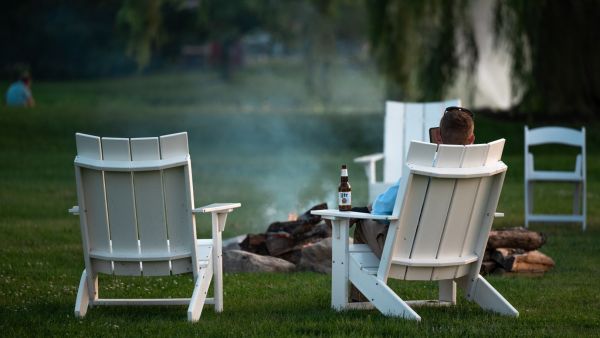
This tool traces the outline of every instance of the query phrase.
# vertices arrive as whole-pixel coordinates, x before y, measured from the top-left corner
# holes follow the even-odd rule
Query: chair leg
[[[528,228],[529,224],[529,216],[533,214],[534,196],[534,183],[532,182],[526,182],[525,197],[525,227]]]
[[[196,278],[194,290],[191,298],[187,313],[188,321],[195,322],[199,320],[207,295],[208,290],[212,277],[212,268],[210,264],[207,268],[201,268]]]
[[[368,299],[381,313],[387,316],[394,316],[401,317],[412,320],[420,321],[421,317],[404,301],[391,289],[387,286],[385,282],[379,279],[375,276],[364,273],[358,268],[350,267],[350,277],[351,281]]]
[[[88,283],[88,277],[85,269],[84,269],[81,276],[78,290],[76,298],[75,310],[74,311],[75,317],[82,318],[86,315],[90,301],[90,291]]]
[[[227,213],[219,213],[213,212],[212,215],[213,250],[212,255],[212,267],[214,271],[214,308],[215,312],[219,313],[223,311],[223,280],[222,257],[222,232],[225,226],[227,215]]]
[[[573,202],[573,214],[577,215],[581,214],[581,195],[582,187],[581,183],[577,182],[578,183],[574,183]]]
[[[518,317],[519,313],[499,292],[480,275],[478,275],[473,279],[467,275],[460,280],[459,286],[465,291],[467,299],[475,302],[484,309],[499,313],[507,316]]]
[[[439,286],[439,301],[444,302],[449,302],[453,305],[457,304],[456,303],[456,282],[453,280],[441,280],[438,282]]]

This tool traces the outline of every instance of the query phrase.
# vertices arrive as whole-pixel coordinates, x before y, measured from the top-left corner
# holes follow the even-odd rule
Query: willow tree
[[[537,115],[552,118],[574,116],[589,118],[600,114],[600,35],[597,25],[600,18],[600,1],[594,0],[563,1],[555,0],[541,0],[533,1],[507,0],[498,2],[495,10],[496,16],[496,31],[498,36],[499,47],[503,44],[508,47],[513,59],[512,68],[513,92],[520,96],[518,110],[526,112],[530,120]]]
[[[590,117],[600,113],[600,34],[596,26],[600,15],[600,1],[594,0],[563,1],[557,0],[497,0],[494,8],[495,18],[496,47],[507,50],[512,59],[511,77],[515,106],[513,110],[527,115],[531,121],[534,117],[555,119],[570,116]],[[378,66],[387,78],[390,98],[409,100],[439,100],[460,70],[472,75],[479,55],[475,41],[469,0],[377,0],[367,2],[373,50]]]
[[[375,0],[367,2],[372,50],[379,68],[386,77],[389,98],[405,100],[440,100],[447,88],[452,83],[460,69],[464,69],[468,72],[473,72],[477,59],[477,51],[471,22],[466,14],[469,0],[446,1],[442,0]]]

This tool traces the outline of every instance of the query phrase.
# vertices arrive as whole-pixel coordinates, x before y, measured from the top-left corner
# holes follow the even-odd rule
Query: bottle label
[[[341,176],[348,176],[348,169],[341,169]]]
[[[350,206],[351,204],[351,192],[339,192],[339,196],[338,203],[339,206]]]

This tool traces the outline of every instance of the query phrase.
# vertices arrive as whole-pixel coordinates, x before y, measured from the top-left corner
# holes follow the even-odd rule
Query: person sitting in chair
[[[439,144],[468,145],[473,143],[475,138],[473,114],[470,110],[460,107],[447,107],[440,121],[439,133],[434,135],[432,141]],[[376,256],[380,258],[382,253],[389,225],[390,223],[366,219],[368,220],[357,220],[354,235],[354,244],[367,244]],[[368,207],[368,211],[377,215],[390,215],[392,214],[399,188],[401,186],[403,178],[402,178],[383,193],[377,196],[372,205]],[[356,211],[364,211],[365,207],[356,209]]]

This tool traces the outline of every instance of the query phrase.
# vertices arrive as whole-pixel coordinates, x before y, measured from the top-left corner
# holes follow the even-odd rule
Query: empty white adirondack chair
[[[573,222],[582,224],[582,230],[586,230],[586,161],[585,128],[583,127],[579,130],[561,127],[545,127],[529,129],[526,125],[524,129],[525,161],[525,224],[527,228],[530,222]],[[574,184],[573,201],[573,214],[534,214],[533,210],[534,204],[534,183],[540,182],[562,182]],[[531,146],[541,145],[544,144],[562,144],[575,147],[580,148],[580,152],[575,159],[574,171],[565,171],[535,170],[534,161],[534,157],[530,150]]]
[[[369,186],[369,201],[373,201],[377,196],[399,180],[402,174],[409,145],[412,140],[429,142],[429,128],[437,127],[445,108],[451,106],[460,106],[460,100],[450,100],[440,102],[412,103],[386,101],[383,148],[384,152],[354,158],[354,162],[364,164]],[[383,179],[379,182],[376,177],[376,162],[383,160]]]
[[[188,320],[197,322],[205,303],[212,303],[218,313],[223,310],[221,233],[224,229],[227,214],[241,205],[237,203],[213,204],[195,209],[187,132],[151,138],[103,138],[77,133],[76,137],[77,155],[74,162],[77,187],[78,205],[69,210],[74,214],[79,214],[80,220],[85,267],[81,277],[75,307],[75,316],[84,317],[90,305],[188,305]],[[191,298],[137,299],[99,299],[98,273],[133,276],[165,276],[192,272],[195,285]],[[212,239],[196,239],[195,213],[212,213]],[[214,286],[214,298],[205,298],[213,275],[215,279]]]
[[[335,210],[320,210],[311,212],[333,221],[332,268],[332,307],[337,310],[347,309],[376,308],[385,315],[397,316],[420,321],[420,317],[409,305],[450,305],[456,303],[456,285],[462,288],[467,299],[475,302],[483,308],[511,316],[518,316],[517,310],[479,274],[487,239],[494,217],[507,167],[500,159],[504,144],[504,139],[487,144],[463,146],[457,145],[440,145],[436,153],[436,144],[412,141],[407,158],[407,168],[411,171],[404,181],[406,194],[399,195],[392,215],[385,216],[354,212],[342,212]],[[366,244],[349,245],[349,218],[388,220],[390,224],[381,259],[377,258]],[[389,277],[404,280],[439,281],[439,301],[404,301],[386,284]],[[362,303],[348,303],[349,282],[353,283],[370,301]]]

